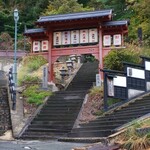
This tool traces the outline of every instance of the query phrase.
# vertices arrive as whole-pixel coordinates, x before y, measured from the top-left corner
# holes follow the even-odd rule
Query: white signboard
[[[100,74],[96,74],[96,86],[101,86],[101,78]]]
[[[103,45],[106,46],[111,46],[111,35],[104,35],[103,38]]]
[[[115,76],[114,79],[114,86],[127,87],[127,84],[126,77],[120,76]]]
[[[132,67],[127,67],[127,76],[128,76],[136,78],[145,79],[145,71],[140,69],[130,68]]]
[[[71,32],[71,44],[79,44],[79,30],[74,30],[72,31]]]
[[[84,30],[80,30],[80,41],[81,45],[83,43],[88,43],[88,29],[82,29]]]
[[[150,62],[149,61],[145,61],[145,70],[146,70],[150,71]]]
[[[53,35],[53,44],[54,46],[61,45],[62,44],[61,39],[61,32],[54,32]]]
[[[121,45],[121,35],[119,34],[115,34],[117,35],[113,35],[113,45]]]
[[[114,96],[114,89],[113,78],[107,78],[107,91],[108,89],[107,93],[108,91],[108,96]]]
[[[93,43],[98,42],[98,31],[95,27],[94,29],[89,29],[89,43]]]
[[[40,41],[33,41],[33,52],[40,51]]]
[[[69,45],[70,43],[70,31],[63,31],[62,34],[62,45]]]
[[[44,40],[43,42],[42,40],[42,51],[48,51],[48,40]]]

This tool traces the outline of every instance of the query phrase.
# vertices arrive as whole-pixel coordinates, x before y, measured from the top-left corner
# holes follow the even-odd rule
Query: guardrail
[[[9,80],[9,91],[11,96],[12,104],[12,110],[16,110],[16,93],[15,84],[13,80],[13,69],[12,66],[9,70],[8,78]]]

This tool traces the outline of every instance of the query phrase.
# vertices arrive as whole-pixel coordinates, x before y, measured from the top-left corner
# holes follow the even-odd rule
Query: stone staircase
[[[0,136],[4,134],[7,130],[11,129],[10,113],[9,105],[8,96],[7,85],[7,81],[3,71],[0,71]]]
[[[91,63],[89,62],[82,65],[82,66],[77,73],[73,80],[65,91],[61,91],[57,92],[52,96],[48,99],[46,103],[35,117],[27,127],[26,129],[21,136],[22,139],[54,139],[67,136],[68,133],[71,132],[83,102],[87,91],[93,84],[94,81],[95,83],[95,76],[98,66],[98,62]]]
[[[92,137],[106,137],[114,133],[115,133],[116,130],[115,129],[129,122],[133,121],[138,118],[149,113],[150,113],[150,95],[146,96],[145,96],[140,99],[136,99],[134,102],[130,102],[128,105],[120,107],[112,112],[113,113],[107,113],[103,116],[102,116],[97,119],[86,124],[81,124],[79,128],[75,128],[67,135],[70,137]]]

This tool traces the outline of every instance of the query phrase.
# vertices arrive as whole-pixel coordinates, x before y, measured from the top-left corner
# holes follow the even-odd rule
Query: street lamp
[[[17,85],[17,61],[16,57],[17,47],[17,23],[19,19],[18,10],[19,9],[15,9],[14,11],[14,15],[15,27],[15,40],[14,53],[14,72],[13,70],[14,74],[13,73],[14,77],[13,80],[14,78],[15,88]]]

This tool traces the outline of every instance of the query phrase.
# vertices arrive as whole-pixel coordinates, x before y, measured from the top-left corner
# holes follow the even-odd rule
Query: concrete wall
[[[5,71],[7,73],[9,70],[13,65],[14,64],[14,60],[9,58],[10,59],[6,58],[0,57],[0,70]],[[19,61],[17,65],[18,67],[19,65]]]

